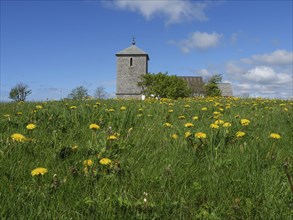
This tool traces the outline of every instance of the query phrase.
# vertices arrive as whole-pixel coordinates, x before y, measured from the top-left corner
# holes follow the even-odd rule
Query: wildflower
[[[17,112],[16,115],[22,115],[22,112]]]
[[[237,138],[245,136],[247,134],[245,132],[239,131],[237,132],[236,133],[236,137],[239,137]]]
[[[187,108],[190,108],[190,105],[187,104],[183,107]]]
[[[102,158],[99,162],[100,164],[105,165],[109,165],[112,161],[108,158]]]
[[[88,127],[91,129],[96,130],[100,129],[100,126],[96,124],[92,124]]]
[[[207,111],[207,109],[208,108],[204,107],[200,110],[205,111]]]
[[[167,111],[169,112],[170,113],[171,113],[175,110],[171,109]]]
[[[117,138],[117,136],[113,135],[109,135],[111,136],[107,137],[107,140],[116,140]]]
[[[275,133],[271,133],[270,136],[270,138],[275,139],[280,139],[281,137],[279,134]]]
[[[191,123],[186,123],[184,126],[188,128],[189,127],[193,127],[195,126]]]
[[[74,110],[78,108],[76,106],[72,106],[71,105],[70,109]]]
[[[215,124],[218,124],[216,125],[220,124],[224,124],[224,121],[219,119],[215,121]]]
[[[43,175],[49,171],[45,168],[40,167],[38,168],[37,168],[31,171],[31,175],[34,176],[35,176],[38,175],[36,176]]]
[[[216,111],[212,113],[215,115],[217,115],[221,113],[217,111]]]
[[[195,135],[196,138],[200,139],[204,139],[208,136],[204,133],[202,132],[197,132]]]
[[[84,160],[83,165],[87,167],[92,166],[93,165],[93,161],[90,159],[86,160]]]
[[[172,124],[166,122],[167,123],[162,124],[166,127],[172,127]]]
[[[176,134],[172,134],[171,138],[172,137],[174,139],[178,139],[180,137]]]
[[[142,111],[143,111],[143,108],[140,108],[137,110]]]
[[[11,117],[10,116],[9,114],[4,114],[3,116],[7,118]]]
[[[288,108],[284,108],[283,110],[285,111],[289,111]]]
[[[192,135],[190,131],[186,131],[188,132],[185,132],[184,136],[186,137],[184,138],[187,138],[191,136]]]
[[[44,108],[40,105],[37,105],[36,107],[37,109],[41,109]]]
[[[25,127],[29,130],[32,130],[36,128],[36,125],[34,124],[29,124]]]
[[[185,119],[185,116],[179,116],[178,119]]]
[[[248,126],[250,124],[250,120],[246,119],[241,119],[241,125],[246,126]]]
[[[213,123],[209,126],[213,129],[219,129],[219,125]]]
[[[126,110],[126,108],[127,107],[123,106],[119,109],[122,111]]]
[[[223,125],[223,127],[231,127],[231,123],[227,122],[226,121]]]
[[[77,151],[78,147],[79,146],[75,145],[71,147],[72,152],[73,151]]]
[[[199,118],[198,116],[195,116],[191,119],[196,120],[200,119]]]
[[[116,110],[112,108],[107,110],[109,111],[107,112],[114,112]]]
[[[22,142],[26,140],[26,137],[24,135],[17,133],[15,133],[11,135],[11,137],[13,141]]]

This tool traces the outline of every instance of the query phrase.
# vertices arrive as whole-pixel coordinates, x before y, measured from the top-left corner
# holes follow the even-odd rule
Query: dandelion
[[[207,135],[205,133],[201,132],[197,132],[195,135],[196,138],[201,139],[206,139]]]
[[[172,127],[172,124],[171,124],[167,122],[163,124],[165,127]]]
[[[195,116],[191,119],[196,120],[200,119],[199,118],[198,116]]]
[[[241,119],[241,125],[246,126],[248,126],[250,124],[250,120],[246,119]]]
[[[70,106],[70,109],[74,110],[78,108],[75,106]]]
[[[190,108],[190,105],[187,104],[183,107],[187,108]]]
[[[44,175],[44,174],[48,172],[49,171],[45,168],[40,167],[38,168],[37,168],[31,171],[31,175],[34,176]]]
[[[231,123],[227,122],[226,121],[223,125],[223,127],[231,127]]]
[[[178,119],[185,119],[185,116],[179,116]]]
[[[108,158],[102,158],[99,162],[100,164],[105,165],[109,165],[112,161]]]
[[[246,133],[241,131],[237,131],[239,132],[236,132],[236,136],[237,138],[242,137],[246,135]]]
[[[215,124],[218,124],[216,125],[221,124],[219,125],[224,124],[224,121],[219,119],[215,121]]]
[[[93,165],[93,161],[90,159],[86,160],[84,160],[83,165],[87,167],[89,167]]]
[[[174,139],[178,139],[180,137],[176,134],[172,134],[171,138],[172,137]]]
[[[75,145],[71,147],[72,152],[73,151],[77,151],[78,147],[79,146]]]
[[[188,132],[185,132],[184,136],[186,137],[184,138],[187,138],[191,136],[192,135],[190,131],[186,131]]]
[[[275,139],[279,139],[282,137],[277,133],[271,133],[270,136],[270,138]]]
[[[20,142],[24,142],[26,139],[27,138],[23,135],[18,133],[15,133],[11,135],[11,139],[14,141]]]
[[[167,111],[169,112],[170,113],[171,113],[175,110],[171,109]]]
[[[114,112],[116,110],[112,108],[107,110],[109,111],[107,112]]]
[[[38,109],[42,109],[44,107],[40,105],[37,105],[36,108]]]
[[[212,123],[210,126],[210,128],[215,129],[219,129],[219,125]]]
[[[193,127],[195,126],[191,123],[187,123],[183,126],[189,128],[189,127]]]
[[[29,130],[32,130],[36,128],[36,125],[31,123],[32,124],[29,124],[25,127]]]
[[[93,130],[97,130],[100,129],[100,126],[96,124],[92,124],[88,127]]]
[[[205,111],[207,111],[207,109],[208,108],[204,107],[200,110]]]
[[[117,136],[113,135],[111,135],[107,137],[107,140],[116,140],[117,138]]]
[[[22,115],[22,112],[17,112],[16,115]]]
[[[120,109],[121,111],[125,111],[126,109],[125,105],[124,107],[123,105]]]

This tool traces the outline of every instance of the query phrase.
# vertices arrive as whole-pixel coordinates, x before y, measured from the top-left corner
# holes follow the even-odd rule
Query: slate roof
[[[146,55],[149,61],[149,57],[147,53],[141,49],[139,48],[135,45],[131,45],[131,46],[123,50],[118,52],[117,54],[116,52],[116,56],[131,55]]]

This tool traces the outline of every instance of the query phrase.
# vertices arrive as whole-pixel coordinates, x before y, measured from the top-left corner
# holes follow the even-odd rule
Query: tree
[[[222,80],[222,75],[220,74],[216,74],[212,76],[205,85],[205,91],[207,96],[211,96],[212,97],[217,96],[221,96],[221,91],[218,86],[218,85]]]
[[[107,92],[106,92],[104,87],[100,86],[95,90],[95,92],[94,96],[99,99],[103,99],[107,98],[108,95]]]
[[[11,90],[9,94],[9,98],[15,101],[25,101],[28,95],[30,95],[32,92],[27,85],[20,83],[18,84],[14,87]]]
[[[161,72],[157,74],[150,74],[150,73],[142,76],[141,80],[138,84],[142,89],[144,94],[147,96],[153,95],[157,97],[166,98],[171,98],[176,99],[182,97],[188,97],[190,94],[190,90],[189,90],[186,82],[182,79],[176,76],[170,76],[166,74],[168,73],[161,73]]]
[[[84,99],[88,97],[89,97],[88,92],[88,91],[85,87],[81,86],[77,87],[71,91],[71,92],[68,96],[69,99],[80,100]]]

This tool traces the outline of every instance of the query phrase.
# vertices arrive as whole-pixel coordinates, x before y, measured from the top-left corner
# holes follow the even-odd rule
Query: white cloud
[[[244,58],[237,61],[230,61],[226,63],[226,73],[225,77],[232,81],[233,86],[233,90],[236,95],[246,94],[248,93],[253,96],[273,97],[292,98],[293,94],[292,62],[290,59],[292,59],[292,52],[288,51],[281,50],[277,50],[270,53],[261,55],[253,55],[248,58]]]
[[[223,35],[215,32],[214,32],[210,34],[209,33],[196,31],[197,32],[194,32],[186,39],[179,41],[174,41],[170,42],[178,46],[184,53],[188,53],[192,50],[194,49],[197,50],[205,50],[218,46],[219,43],[222,36]]]
[[[128,10],[139,13],[145,17],[146,19],[150,19],[156,16],[162,16],[166,19],[166,23],[169,24],[174,23],[178,23],[187,20],[191,20],[204,21],[208,19],[205,13],[205,9],[207,8],[208,4],[207,2],[199,2],[176,0],[171,1],[167,0],[153,1],[117,0],[115,0],[111,3],[118,9]]]
[[[268,65],[292,65],[293,61],[293,53],[285,50],[277,50],[269,54],[253,55],[252,54],[251,58],[244,60],[248,63],[254,63]]]

